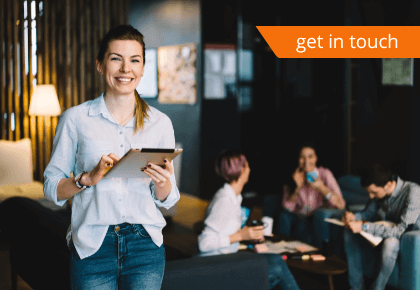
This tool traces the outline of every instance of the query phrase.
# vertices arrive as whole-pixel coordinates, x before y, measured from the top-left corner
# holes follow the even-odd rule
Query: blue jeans
[[[270,289],[277,285],[284,290],[300,290],[296,282],[287,265],[281,256],[277,254],[263,254],[263,256],[267,258],[269,277],[269,281]]]
[[[80,259],[72,241],[70,241],[70,269],[71,287],[73,290],[86,289],[108,290],[125,289],[160,289],[163,277],[165,264],[165,252],[163,244],[161,247],[156,246],[143,226],[139,225],[125,223],[123,224],[109,226],[107,233],[101,246],[97,252],[86,258]],[[120,226],[120,230],[116,231],[116,226]]]
[[[344,230],[344,240],[348,266],[349,282],[352,289],[359,290],[364,289],[362,254],[362,247],[375,249],[359,234],[354,234],[349,230]],[[384,289],[394,268],[400,249],[400,239],[394,238],[387,238],[382,241],[381,247],[380,266],[379,273],[371,288],[375,290],[382,290]]]
[[[313,240],[314,233],[313,216],[307,217],[303,217],[284,209],[283,209],[278,216],[277,229],[278,233],[296,238],[308,244],[312,244]]]

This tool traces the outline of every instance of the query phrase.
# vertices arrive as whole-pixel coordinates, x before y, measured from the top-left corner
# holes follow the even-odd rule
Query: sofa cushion
[[[259,254],[248,252],[237,252],[239,253],[202,257],[196,257],[176,261],[168,262],[165,267],[165,272],[161,289],[165,290],[212,289],[224,289],[228,290],[239,289],[243,290],[246,289],[269,289],[268,280],[268,267],[267,262],[263,254]]]
[[[12,141],[0,140],[0,186],[5,185],[12,185],[28,183],[32,182],[33,178],[32,163],[31,140],[27,138],[17,141]]]
[[[33,181],[31,182],[22,184],[14,185],[6,185],[0,186],[0,202],[10,197],[25,197],[37,200],[45,200],[45,198],[43,190],[43,183],[37,181]]]
[[[369,197],[366,191],[360,184],[360,176],[345,175],[336,180],[339,186],[343,196],[348,206],[352,205],[365,204],[369,201]]]

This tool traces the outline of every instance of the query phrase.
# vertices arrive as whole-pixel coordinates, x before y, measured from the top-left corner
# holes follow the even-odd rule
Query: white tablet
[[[165,164],[164,159],[168,159],[170,162],[184,150],[178,148],[174,149],[149,148],[143,148],[139,149],[131,149],[112,167],[105,174],[103,178],[146,178],[150,177],[140,170],[150,162],[163,167]]]

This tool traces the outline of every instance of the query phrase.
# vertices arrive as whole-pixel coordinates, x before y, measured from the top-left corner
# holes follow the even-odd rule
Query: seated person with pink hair
[[[277,226],[277,232],[290,236],[297,233],[295,237],[307,243],[311,243],[313,235],[313,213],[320,207],[344,209],[345,203],[341,191],[333,174],[328,168],[318,167],[316,165],[318,159],[315,150],[315,145],[311,142],[305,142],[300,148],[298,167],[292,175],[293,181],[291,185],[285,185],[283,190],[282,210],[278,217]]]
[[[246,158],[243,154],[237,151],[229,150],[222,152],[216,160],[216,173],[223,178],[226,182],[222,188],[218,190],[209,205],[206,212],[204,223],[204,228],[198,239],[201,256],[234,253],[238,251],[240,241],[249,240],[261,240],[263,237],[263,226],[250,227],[246,226],[242,227],[241,205],[242,199],[241,193],[244,185],[248,182],[248,178],[250,173],[250,168]],[[287,289],[294,290],[299,288],[282,257],[277,254],[263,254],[267,259],[269,274],[269,284],[271,289],[277,285],[282,289]]]

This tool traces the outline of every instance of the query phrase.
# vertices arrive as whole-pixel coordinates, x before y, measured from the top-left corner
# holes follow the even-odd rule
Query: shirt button
[[[123,220],[125,217],[126,216],[122,216]]]
[[[123,144],[121,144],[120,147],[123,147]]]
[[[120,203],[122,200],[123,199],[119,199]]]
[[[121,132],[120,130],[119,134],[123,134],[122,130]]]
[[[121,229],[119,228],[121,227],[117,226],[115,227],[115,231],[119,232],[118,231]]]

